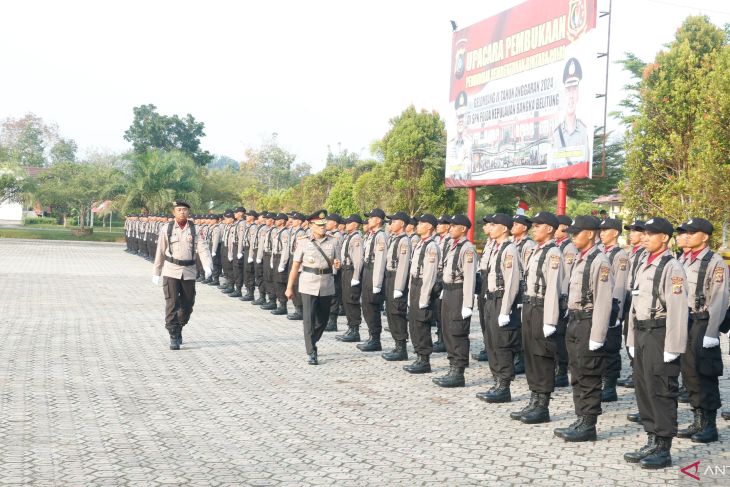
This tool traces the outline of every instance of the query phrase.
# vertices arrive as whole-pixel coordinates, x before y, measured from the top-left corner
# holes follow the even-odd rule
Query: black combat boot
[[[273,315],[287,315],[287,309],[286,302],[280,303],[282,302],[280,302],[277,307],[277,308],[271,311],[272,316]]]
[[[631,422],[637,423],[641,423],[642,421],[640,414],[641,413],[635,412],[637,413],[631,413],[627,414],[627,420]]]
[[[182,331],[185,325],[186,324],[183,324],[178,331],[178,334],[177,334],[180,345],[184,344],[183,343]]]
[[[208,284],[214,287],[218,287],[220,285],[220,281],[218,277],[213,277]]]
[[[524,355],[522,351],[520,351],[515,353],[514,360],[514,373],[517,375],[526,373],[525,372],[524,359]]]
[[[477,353],[473,354],[472,353],[472,358],[477,361],[482,362],[488,362],[488,356],[486,348]]]
[[[493,391],[488,392],[483,396],[483,400],[489,403],[502,403],[511,402],[510,380],[504,379],[499,379],[497,386]]]
[[[201,282],[205,279],[204,278],[203,276],[197,276],[196,278],[196,282],[200,283]]]
[[[677,433],[677,438],[690,438],[696,433],[702,429],[701,412],[700,408],[692,408],[693,416],[693,421],[687,428],[679,429]]]
[[[573,423],[566,427],[560,427],[554,429],[554,435],[558,437],[562,438],[565,433],[576,429],[582,424],[584,420],[584,416],[579,415]]]
[[[488,395],[493,394],[496,389],[498,388],[499,384],[499,379],[493,373],[492,378],[493,379],[492,386],[487,391],[483,392],[479,392],[475,394],[478,399],[486,401],[487,394]]]
[[[260,294],[259,298],[255,299],[250,302],[251,304],[256,306],[260,306],[266,303],[265,295],[261,294]]]
[[[206,278],[201,281],[201,284],[210,284],[212,282],[212,278]]]
[[[325,332],[333,332],[337,331],[337,321],[338,315],[335,313],[329,315],[329,319],[325,329]]]
[[[510,418],[514,420],[520,420],[523,415],[536,407],[537,399],[539,394],[531,391],[531,396],[529,402],[525,407],[518,411],[510,412]],[[476,397],[480,397],[478,393]]]
[[[408,365],[403,366],[403,370],[412,374],[418,374],[429,373],[432,371],[430,363],[430,357],[427,355],[418,355],[416,360],[412,363]]]
[[[408,360],[408,357],[406,344],[406,340],[398,340],[395,344],[395,348],[389,352],[386,352],[381,355],[386,361],[404,361]]]
[[[254,301],[255,299],[253,290],[249,290],[246,294],[240,297],[240,299],[241,301],[250,302]]]
[[[656,448],[649,454],[639,461],[640,467],[644,469],[660,469],[668,467],[672,465],[671,454],[670,454],[672,442],[672,437],[666,437],[656,436]]]
[[[634,388],[634,382],[633,373],[629,371],[629,375],[626,378],[617,380],[617,385],[619,386],[629,388]]]
[[[521,422],[527,424],[536,424],[550,422],[549,405],[551,393],[539,393],[536,404],[534,408],[525,412],[520,419]]]
[[[721,416],[725,421],[730,420],[730,411],[722,411]]]
[[[352,325],[348,325],[348,329],[345,334],[336,336],[337,340],[345,342],[360,342],[361,340],[359,332],[359,326]]]
[[[701,409],[700,418],[701,421],[700,428],[696,433],[691,436],[691,441],[697,443],[709,443],[718,441],[718,432],[716,426],[716,416],[717,410]]]
[[[308,365],[318,365],[318,355],[316,350],[314,351],[308,355]]]
[[[226,282],[221,282],[219,277],[218,281],[219,281],[217,286],[218,288],[219,289],[224,290],[228,288],[228,283]]]
[[[180,346],[181,342],[180,341],[179,334],[181,329],[181,325],[173,325],[172,329],[169,331],[170,339],[170,350],[180,350]]]
[[[369,338],[367,342],[363,343],[359,343],[356,347],[363,352],[367,352],[382,351],[382,346],[380,340],[380,334],[372,334]]]
[[[303,316],[301,307],[299,307],[295,306],[295,308],[294,312],[287,315],[287,319],[290,320],[302,320]]]
[[[433,344],[433,353],[442,353],[446,351],[445,346],[443,339],[443,334],[441,326],[437,324],[436,334],[437,340]]]
[[[447,375],[437,379],[434,379],[433,382],[439,386],[447,388],[464,387],[465,383],[464,372],[464,367],[459,367],[451,366],[449,371]]]
[[[276,309],[277,306],[276,299],[272,297],[270,297],[267,302],[265,299],[263,306],[262,304],[260,309],[265,310],[272,310]]]
[[[235,298],[239,298],[242,297],[241,289],[236,285],[234,285],[234,292],[230,294],[229,293],[229,297]]]
[[[613,377],[603,377],[603,386],[601,396],[601,402],[614,402],[618,400],[617,394],[616,387],[617,378]]]
[[[229,284],[228,284],[225,289],[222,290],[223,293],[229,295],[235,293],[236,289],[235,290],[235,285]]]
[[[647,456],[654,452],[657,446],[656,441],[656,435],[653,433],[647,433],[647,443],[642,447],[638,450],[632,452],[628,452],[624,454],[624,460],[629,463],[637,463]]]
[[[555,387],[568,387],[569,383],[567,369],[567,364],[558,364],[558,365],[555,377]]]
[[[560,436],[567,442],[575,442],[596,441],[596,429],[597,415],[583,415],[583,421],[573,429],[567,431]]]
[[[680,403],[688,403],[689,401],[688,392],[683,383],[679,388],[678,393],[679,394],[677,400]]]

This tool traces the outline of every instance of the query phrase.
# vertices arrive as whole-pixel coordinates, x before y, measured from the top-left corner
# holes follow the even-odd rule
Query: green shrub
[[[45,224],[43,225],[52,224],[56,224],[57,222],[56,218],[48,217],[37,217],[33,218],[24,218],[23,223],[25,225],[32,225]]]

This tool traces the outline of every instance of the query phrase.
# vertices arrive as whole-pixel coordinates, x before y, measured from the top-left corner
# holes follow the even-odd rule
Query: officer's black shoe
[[[253,301],[255,300],[254,293],[252,292],[246,292],[248,293],[240,297],[240,300],[243,301]]]
[[[484,396],[479,398],[489,403],[502,403],[511,402],[510,380],[503,379],[499,379],[497,386],[493,391],[488,391]]]
[[[555,377],[555,387],[569,387],[569,381],[567,371],[567,364],[559,364]]]
[[[380,356],[387,361],[403,361],[408,360],[407,348],[405,340],[397,340],[395,346],[395,348],[389,352],[385,352]]]
[[[617,380],[615,377],[603,377],[603,387],[601,395],[601,402],[614,402],[618,400],[616,388],[616,384]]]
[[[725,421],[730,420],[730,411],[722,411],[721,416]]]
[[[642,421],[640,414],[640,413],[636,412],[638,413],[631,413],[627,414],[627,420],[631,422],[637,423],[641,423]]]
[[[172,338],[171,336],[170,341],[170,350],[180,350],[180,344],[177,338]]]
[[[463,387],[465,386],[464,367],[459,367],[451,366],[449,372],[446,376],[441,377],[438,381],[435,379],[432,381],[438,385],[438,386],[448,388]]]
[[[221,283],[219,279],[219,281],[217,287],[222,290],[228,288],[228,284],[226,283]]]
[[[549,406],[550,398],[550,393],[542,393],[538,395],[536,404],[534,408],[525,412],[520,418],[520,421],[525,424],[536,424],[550,422]]]
[[[716,426],[716,410],[701,409],[700,417],[701,423],[701,429],[691,436],[691,441],[697,443],[709,443],[718,441],[718,432]]]
[[[520,351],[515,354],[514,361],[514,373],[518,375],[521,374],[525,374],[524,357],[523,352]]]
[[[685,386],[681,384],[678,391],[679,395],[678,396],[677,401],[681,403],[687,403],[689,402],[688,391],[687,391]]]
[[[345,342],[360,342],[359,327],[356,327],[349,324],[347,332],[342,335],[335,336],[337,340]]]
[[[520,420],[523,415],[524,414],[535,408],[537,401],[538,393],[531,391],[531,396],[529,402],[525,407],[518,411],[510,412],[510,418],[514,420]],[[485,393],[481,393],[476,395],[480,398],[480,394],[484,394]]]
[[[302,320],[303,318],[302,314],[297,310],[294,311],[294,312],[287,315],[287,319],[290,320]]]
[[[656,435],[653,433],[647,433],[647,443],[638,450],[632,452],[628,452],[624,454],[624,460],[629,463],[637,463],[647,456],[653,453],[657,447],[656,440]]]
[[[209,278],[205,278],[207,279],[200,280],[201,284],[209,284],[211,283],[211,279]]]
[[[220,286],[220,280],[217,278],[213,278],[208,284],[212,286]]]
[[[199,283],[203,281],[205,277],[199,276],[196,278],[196,282],[200,282]]]
[[[287,315],[287,309],[285,303],[284,305],[280,305],[275,309],[271,311],[272,316],[273,315]]]
[[[273,300],[269,302],[265,302],[261,307],[262,310],[272,310],[276,309],[277,305],[275,300]]]
[[[584,420],[584,416],[577,416],[576,420],[573,423],[566,427],[554,428],[554,435],[558,437],[563,438],[564,434],[577,428],[582,424]]]
[[[649,454],[639,461],[640,467],[644,469],[660,469],[668,467],[672,465],[671,454],[670,454],[672,442],[672,437],[666,437],[656,436],[656,448]]]
[[[439,336],[437,341],[433,343],[433,352],[436,353],[441,353],[446,352],[445,345],[443,341],[440,336]]]
[[[337,331],[337,318],[338,318],[337,314],[330,314],[328,322],[325,329],[326,332],[333,332]]]
[[[308,355],[308,365],[318,365],[318,359],[317,352],[315,351]]]
[[[380,340],[380,336],[378,335],[369,337],[368,341],[364,343],[359,343],[356,347],[363,352],[367,352],[382,351],[382,346]]]
[[[252,305],[259,306],[265,304],[265,300],[263,297],[259,297],[261,298],[255,299],[252,301],[251,302]]]
[[[634,388],[634,382],[633,373],[630,372],[628,376],[624,379],[620,379],[617,381],[617,385],[623,387],[630,388]]]
[[[183,326],[181,326],[177,333],[177,337],[180,344],[181,346],[183,342],[182,332],[183,328]]]
[[[560,436],[567,442],[575,442],[596,441],[596,426],[597,416],[593,415],[583,415],[583,421],[573,429],[567,431]]]
[[[701,410],[698,408],[692,408],[693,416],[693,421],[687,428],[679,429],[677,432],[677,438],[692,438],[693,435],[702,429]]]
[[[225,294],[229,294],[229,295],[235,292],[235,290],[234,286],[227,286],[221,291]]]
[[[241,288],[238,288],[240,287],[234,285],[234,292],[228,295],[231,297],[238,298],[242,297]]]
[[[487,351],[488,350],[484,349],[478,353],[472,354],[472,358],[477,361],[482,362],[487,362],[488,360],[488,356]]]
[[[403,366],[403,370],[412,374],[420,374],[429,373],[432,371],[430,363],[430,357],[426,355],[418,355],[416,360],[413,363]]]

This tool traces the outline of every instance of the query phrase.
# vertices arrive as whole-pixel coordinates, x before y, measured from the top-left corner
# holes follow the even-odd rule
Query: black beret
[[[344,221],[346,222],[344,223],[355,223],[362,224],[364,223],[361,216],[358,214],[351,214],[351,215],[347,217]]]
[[[635,231],[639,231],[643,232],[645,228],[644,227],[645,223],[643,220],[635,219],[628,225],[624,225],[624,229],[626,230]]]
[[[655,217],[646,221],[644,226],[646,232],[657,233],[663,233],[667,235],[672,236],[674,229],[673,225],[667,220],[663,218],[659,217]]]
[[[559,226],[559,220],[557,216],[550,212],[539,212],[531,218],[532,224],[546,224],[550,226],[556,230]]]
[[[189,209],[190,209],[190,204],[187,202],[181,199],[178,199],[172,202],[172,204],[173,207],[185,207]]]
[[[496,224],[500,224],[503,225],[509,229],[511,229],[513,225],[513,221],[508,214],[500,213],[496,213],[489,216],[489,222]]]
[[[584,215],[578,215],[572,225],[568,228],[566,230],[567,233],[578,233],[584,230],[599,230],[600,226],[600,220],[594,216]]]
[[[471,228],[471,223],[467,216],[463,214],[455,214],[451,219],[451,224],[454,225],[462,225],[466,227],[467,229]]]
[[[677,231],[692,232],[701,232],[710,235],[713,233],[714,228],[712,224],[707,220],[702,218],[692,218],[687,221],[683,223],[678,227],[677,226]]]
[[[571,217],[567,215],[557,215],[557,220],[558,218],[559,225],[563,225],[570,226],[574,223]]]
[[[378,208],[376,208],[365,214],[366,217],[378,217],[382,219],[385,219],[385,213],[382,209]]]
[[[532,222],[527,216],[523,215],[515,215],[512,217],[513,223],[519,223],[525,225],[528,229],[532,226]]]
[[[404,222],[404,223],[408,223],[410,220],[410,216],[403,212],[397,212],[395,213],[387,216],[388,221],[400,220]]]
[[[612,218],[607,218],[600,222],[600,229],[614,229],[620,232],[622,231],[622,222],[620,219]]]
[[[423,215],[413,218],[417,222],[425,222],[430,224],[434,227],[436,227],[438,223],[438,221],[434,215],[430,214],[421,214]]]

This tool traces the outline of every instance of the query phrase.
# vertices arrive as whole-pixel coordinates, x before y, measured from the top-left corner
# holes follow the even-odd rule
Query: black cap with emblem
[[[279,213],[275,216],[275,220],[280,220],[287,221],[289,217],[284,213]]]
[[[448,215],[443,214],[438,220],[438,224],[442,224],[449,225],[451,224],[451,217]]]
[[[532,222],[527,216],[523,215],[515,215],[512,217],[513,223],[519,223],[524,225],[529,229],[531,228]]]
[[[531,218],[532,224],[545,224],[550,226],[554,229],[558,229],[560,224],[557,216],[550,212],[539,212]]]
[[[655,217],[646,221],[644,227],[645,231],[651,233],[663,233],[671,237],[673,234],[674,228],[672,224],[667,220],[663,218],[659,217]]]
[[[626,230],[633,231],[638,231],[642,232],[646,229],[644,227],[645,223],[643,220],[635,219],[629,224],[622,227]]]
[[[333,221],[338,224],[343,224],[344,222],[343,218],[337,213],[330,213],[327,217],[326,219],[332,221]]]
[[[346,223],[354,223],[363,224],[364,222],[359,214],[351,214],[351,215],[347,217],[344,221]]]
[[[242,206],[240,206],[236,208],[234,212],[237,213],[246,213],[246,209]]]
[[[681,231],[693,233],[696,232],[701,232],[710,235],[713,233],[714,228],[712,224],[707,220],[702,218],[692,218],[678,226],[676,229],[678,232]]]
[[[513,221],[508,214],[500,213],[495,213],[489,216],[489,221],[494,224],[499,224],[511,229],[513,225]]]
[[[376,208],[365,214],[366,217],[378,217],[382,219],[385,219],[385,213],[382,209],[378,208]]]
[[[563,225],[570,226],[574,223],[571,217],[567,215],[557,215],[557,217],[559,225]]]
[[[602,220],[600,224],[600,230],[609,229],[615,229],[620,233],[622,230],[622,222],[620,219],[612,218],[607,218]]]
[[[403,212],[397,212],[395,213],[387,216],[388,221],[400,220],[407,224],[410,220],[410,216]]]
[[[467,216],[463,214],[455,214],[451,219],[451,224],[454,225],[462,225],[466,227],[468,230],[471,226],[471,223]]]
[[[565,230],[568,233],[578,233],[584,230],[588,230],[595,231],[599,230],[600,226],[600,220],[594,216],[586,215],[578,215],[575,219],[572,225]]]
[[[430,214],[421,214],[423,215],[413,218],[417,222],[415,223],[421,222],[425,222],[431,224],[435,229],[436,225],[437,227],[438,221],[434,215]]]
[[[172,204],[173,207],[185,207],[189,209],[191,208],[189,203],[181,199],[178,199],[172,202]]]
[[[223,216],[226,218],[232,218],[234,217],[234,213],[233,210],[229,209],[228,209],[224,212]]]

